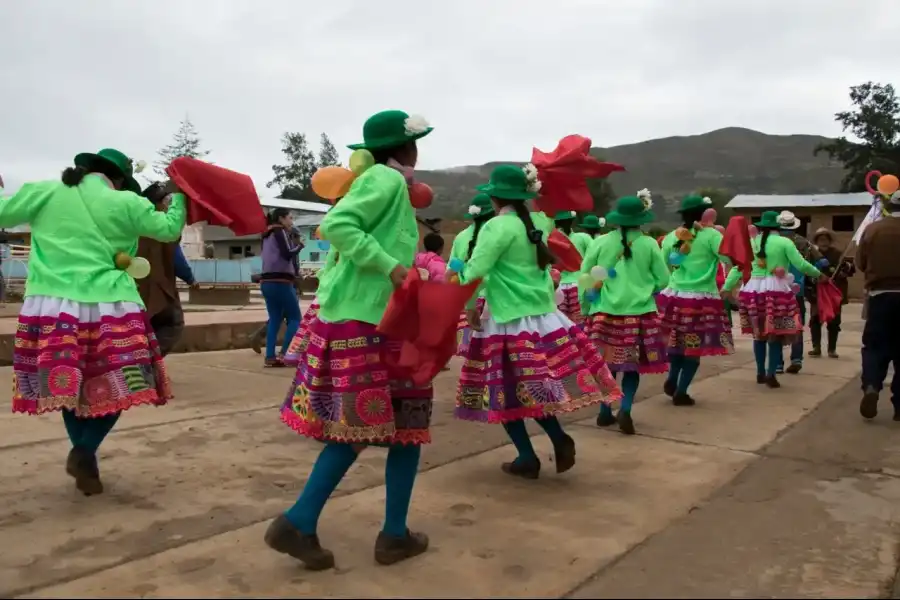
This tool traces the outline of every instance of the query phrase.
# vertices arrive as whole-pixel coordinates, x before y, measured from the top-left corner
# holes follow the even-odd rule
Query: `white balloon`
[[[562,289],[557,289],[555,293],[555,301],[557,305],[561,304],[565,299],[565,295]]]
[[[601,266],[596,266],[591,269],[590,274],[592,278],[598,281],[603,281],[608,278],[608,273],[607,269]]]
[[[135,279],[141,279],[145,278],[150,274],[151,268],[149,261],[142,257],[132,257],[130,265],[126,268],[126,272]]]

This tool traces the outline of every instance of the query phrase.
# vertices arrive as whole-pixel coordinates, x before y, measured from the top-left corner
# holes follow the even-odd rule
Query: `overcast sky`
[[[279,137],[287,130],[306,132],[317,146],[319,134],[326,131],[340,148],[360,140],[363,120],[381,109],[398,108],[425,116],[437,129],[420,144],[420,168],[440,168],[498,160],[527,160],[534,145],[550,150],[561,136],[577,132],[592,138],[595,145],[610,146],[660,137],[700,133],[727,126],[743,126],[771,133],[840,134],[832,114],[847,107],[848,86],[870,80],[900,85],[897,43],[900,21],[900,0],[389,0],[151,0],[0,0],[0,171],[9,192],[27,180],[56,177],[77,152],[111,146],[151,163],[186,113],[190,115],[216,163],[250,174],[260,188],[271,178],[271,165],[281,160]]]

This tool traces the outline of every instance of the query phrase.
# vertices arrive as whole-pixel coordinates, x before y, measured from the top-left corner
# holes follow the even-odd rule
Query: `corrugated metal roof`
[[[802,208],[825,207],[869,207],[874,200],[869,193],[847,193],[845,194],[821,194],[799,195],[751,195],[741,194],[737,195],[727,204],[727,208]]]
[[[279,198],[261,198],[261,205],[265,208],[286,208],[291,210],[324,214],[329,211],[332,205],[328,204],[296,200],[292,200]]]

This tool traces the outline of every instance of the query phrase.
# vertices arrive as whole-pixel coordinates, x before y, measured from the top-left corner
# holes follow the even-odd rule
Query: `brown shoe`
[[[74,446],[67,457],[66,466],[66,472],[75,479],[76,488],[86,496],[98,495],[104,492],[102,483],[99,477],[99,470],[96,455]]]
[[[757,384],[765,384],[766,382],[766,375],[764,374],[757,374],[756,379]]]
[[[266,359],[265,358],[264,365],[265,368],[282,368],[286,366],[283,360],[279,357],[272,358]]]
[[[839,357],[838,353],[835,351],[829,351],[828,353],[828,357],[834,359],[838,359]]]
[[[674,396],[676,392],[676,385],[667,379],[663,385],[663,390],[666,395],[670,397]]]
[[[379,533],[375,543],[374,556],[377,563],[381,565],[391,565],[422,554],[428,549],[429,539],[424,533],[414,532],[407,530],[406,535],[402,537],[391,536],[383,532]]]
[[[691,406],[695,405],[695,401],[689,394],[685,393],[683,394],[676,394],[672,399],[673,405],[678,406]]]
[[[768,387],[772,389],[776,389],[782,387],[776,376],[772,375],[773,376],[767,376],[765,383]]]
[[[574,440],[570,436],[566,435],[564,439],[558,444],[554,444],[556,472],[563,473],[574,467],[576,453]]]
[[[802,364],[796,363],[792,363],[791,365],[786,368],[785,372],[788,374],[797,374],[801,371],[802,367]]]
[[[879,397],[879,392],[871,386],[867,386],[864,391],[864,394],[859,407],[859,411],[862,417],[866,419],[874,419],[877,415],[878,411],[877,408]]]
[[[267,529],[264,538],[266,544],[275,551],[292,557],[302,562],[307,570],[318,571],[334,568],[335,560],[332,552],[321,547],[318,536],[314,534],[310,535],[304,534],[295,528],[288,520],[284,514],[277,516]]]
[[[617,415],[617,420],[621,433],[628,435],[635,435],[636,432],[630,412],[624,412],[620,410]]]
[[[518,460],[501,464],[501,470],[505,473],[518,477],[535,480],[538,479],[541,467],[540,461],[536,459],[532,461]]]
[[[808,352],[808,356],[813,357],[820,357],[822,356],[822,352],[820,347],[814,347],[813,349]]]

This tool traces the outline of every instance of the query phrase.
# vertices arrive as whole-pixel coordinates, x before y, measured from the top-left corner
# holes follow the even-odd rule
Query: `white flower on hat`
[[[711,198],[707,196],[706,196],[702,198],[702,203],[705,205],[712,205],[713,203]]]
[[[481,214],[482,210],[481,206],[476,205],[472,204],[474,205],[470,205],[468,210],[468,214],[475,216]]]
[[[893,204],[900,204],[900,190],[898,190],[891,195],[889,201]],[[0,183],[1,186],[3,184],[1,183]]]
[[[429,129],[430,125],[426,119],[419,115],[411,115],[405,119],[404,123],[405,133],[408,136],[413,136],[424,133]]]
[[[146,169],[147,165],[146,161],[142,160],[139,160],[134,164],[133,171],[136,175],[142,172]]]
[[[606,226],[606,219],[602,217],[601,216],[598,220],[599,226],[602,228]]]
[[[528,191],[535,193],[539,192],[542,186],[542,184],[538,177],[538,170],[532,163],[528,163],[522,168],[526,178]]]
[[[645,212],[651,209],[653,205],[652,198],[652,194],[649,189],[645,188],[638,191],[636,195],[642,202]]]

